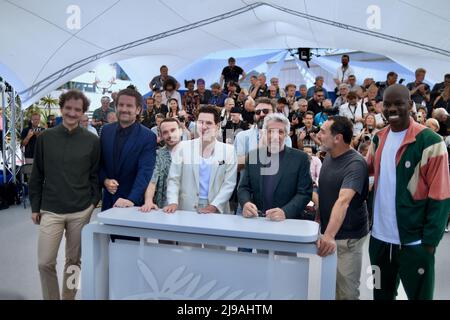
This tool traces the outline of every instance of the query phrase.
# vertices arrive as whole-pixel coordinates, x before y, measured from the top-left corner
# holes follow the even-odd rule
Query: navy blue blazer
[[[141,206],[144,202],[144,194],[153,174],[156,158],[156,136],[152,131],[140,124],[134,127],[124,146],[115,172],[114,173],[113,152],[117,129],[119,125],[117,122],[103,126],[100,140],[101,146],[101,159],[99,176],[101,185],[103,189],[102,211],[112,208],[118,198],[122,198],[127,199],[133,202],[135,206]],[[114,195],[109,193],[104,186],[105,179],[114,179],[118,181],[119,185],[117,192]]]

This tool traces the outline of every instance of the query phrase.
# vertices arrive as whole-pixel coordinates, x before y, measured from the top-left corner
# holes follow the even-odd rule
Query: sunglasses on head
[[[255,113],[258,115],[262,114],[260,113],[263,112],[265,114],[267,114],[271,111],[268,109],[258,109],[260,110],[256,110]]]

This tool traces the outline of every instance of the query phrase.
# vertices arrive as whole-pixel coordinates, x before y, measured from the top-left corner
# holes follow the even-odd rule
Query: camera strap
[[[357,105],[355,106],[353,110],[352,111],[352,107],[349,103],[348,107],[352,115],[352,121],[355,122],[355,117],[357,116],[355,116],[357,108]]]
[[[347,71],[348,67],[344,70],[343,66],[342,68],[341,66],[342,74],[341,84],[344,80],[345,76],[345,72]]]

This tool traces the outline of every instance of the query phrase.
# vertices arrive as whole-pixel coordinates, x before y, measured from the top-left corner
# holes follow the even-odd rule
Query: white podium
[[[158,211],[143,213],[136,208],[114,208],[98,214],[98,220],[85,226],[82,233],[82,257],[81,290],[83,299],[271,299],[335,299],[336,254],[323,258],[316,255],[316,242],[320,227],[315,222],[301,220],[269,221],[264,218],[247,219],[240,216],[224,214],[202,214],[184,211],[168,214]],[[140,241],[117,240],[111,243],[110,235],[140,237]],[[179,242],[183,245],[159,243],[156,239]],[[238,252],[237,247],[256,249],[251,252]]]

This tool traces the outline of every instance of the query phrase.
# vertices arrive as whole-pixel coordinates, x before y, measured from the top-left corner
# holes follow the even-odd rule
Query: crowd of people
[[[264,74],[251,77],[249,89],[241,86],[247,75],[232,57],[220,75],[220,83],[213,83],[208,90],[203,79],[184,80],[186,91],[182,96],[178,90],[181,84],[170,75],[166,66],[148,83],[153,94],[145,99],[132,86],[101,100],[101,107],[95,110],[90,124],[86,114],[90,103],[81,92],[72,90],[60,96],[62,124],[48,130],[36,130],[37,117],[31,119],[31,127],[22,134],[22,144],[30,150],[26,158],[34,158],[30,189],[33,222],[40,224],[38,250],[39,268],[44,299],[60,299],[55,266],[58,249],[64,230],[67,238],[65,271],[71,265],[80,266],[81,231],[102,197],[102,211],[114,207],[138,207],[143,212],[161,209],[167,213],[186,210],[207,214],[216,213],[241,215],[245,218],[262,217],[272,221],[288,219],[311,219],[320,223],[321,235],[316,243],[319,256],[337,253],[336,299],[358,299],[364,241],[368,238],[371,264],[380,270],[380,284],[375,284],[374,299],[395,299],[400,277],[409,299],[433,299],[434,254],[448,224],[450,191],[448,152],[450,128],[449,122],[450,74],[432,88],[425,81],[426,70],[420,68],[415,71],[415,81],[404,86],[397,83],[397,74],[389,71],[385,82],[367,78],[359,85],[348,56],[344,55],[335,76],[336,98],[324,88],[324,77],[317,77],[314,86],[288,84],[282,89],[277,78],[267,80]],[[74,299],[76,290],[63,285],[63,299]],[[253,251],[250,247],[239,251]]]

